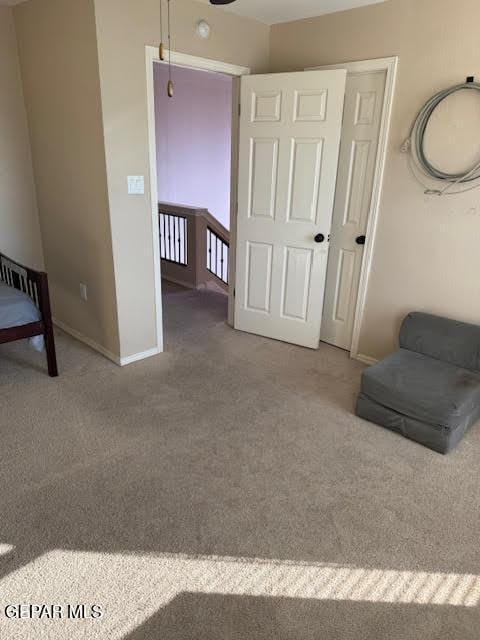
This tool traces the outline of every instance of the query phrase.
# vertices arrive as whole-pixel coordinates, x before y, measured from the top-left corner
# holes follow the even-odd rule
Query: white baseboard
[[[82,334],[78,331],[70,327],[63,322],[54,317],[52,319],[54,324],[66,333],[103,355],[110,360],[116,364],[120,366],[121,365],[121,361],[120,357],[114,354],[97,343],[93,340]]]
[[[125,366],[159,354],[163,351],[157,347],[156,347],[149,350],[129,356],[120,358],[120,366]]]
[[[57,319],[53,317],[53,323],[63,331],[101,354],[119,366],[126,366],[133,363],[153,356],[161,353],[161,349],[157,347],[144,352],[125,357],[120,357],[106,349],[91,339]]]
[[[354,359],[359,361],[370,366],[374,365],[378,363],[378,360],[372,357],[361,354],[355,354]]]

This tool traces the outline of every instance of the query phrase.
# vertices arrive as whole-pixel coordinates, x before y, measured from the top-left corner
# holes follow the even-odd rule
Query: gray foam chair
[[[400,333],[400,350],[364,371],[356,411],[358,416],[399,433],[440,453],[447,453],[455,447],[472,425],[480,419],[480,327],[427,314],[415,312],[408,314],[403,322]]]

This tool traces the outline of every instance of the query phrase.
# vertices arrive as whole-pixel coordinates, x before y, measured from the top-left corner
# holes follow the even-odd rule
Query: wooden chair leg
[[[55,345],[53,327],[51,326],[46,329],[44,336],[46,352],[47,359],[48,371],[50,377],[58,377],[58,371]]]

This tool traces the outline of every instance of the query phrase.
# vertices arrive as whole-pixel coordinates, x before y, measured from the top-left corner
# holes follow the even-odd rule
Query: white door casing
[[[168,62],[160,61],[158,56],[159,48],[147,44],[145,48],[146,96],[148,120],[148,134],[150,177],[151,218],[151,232],[153,251],[153,259],[152,263],[155,292],[155,319],[157,338],[155,353],[161,353],[164,348],[161,275],[160,242],[158,230],[158,198],[156,144],[155,115],[154,84],[153,64],[167,64]],[[178,66],[230,75],[234,78],[234,93],[237,91],[235,80],[241,76],[250,74],[250,69],[221,61],[193,56],[179,52],[166,50],[166,60]],[[237,187],[237,177],[234,173],[233,169],[236,165],[235,152],[237,147],[238,113],[235,106],[232,110],[232,172],[231,235],[232,246],[229,256],[231,261],[235,252],[236,214],[236,203],[234,199]],[[231,286],[231,294],[229,294],[229,322],[233,323],[233,286]],[[229,263],[229,275],[234,283],[235,271]]]
[[[365,245],[357,243],[357,239],[366,236],[368,219],[371,204],[384,100],[387,73],[384,69],[371,72],[351,72],[347,77],[344,113],[336,191],[327,274],[321,336],[321,340],[346,350],[351,348],[360,276]]]
[[[312,348],[318,348],[319,342],[329,246],[328,239],[332,220],[346,78],[346,70],[333,70],[242,77],[237,232],[237,269],[235,315],[235,328],[260,335]],[[314,241],[319,234],[324,236],[323,242]]]

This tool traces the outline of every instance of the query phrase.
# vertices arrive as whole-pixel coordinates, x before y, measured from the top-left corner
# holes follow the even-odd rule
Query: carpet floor
[[[47,378],[43,357],[22,343],[0,346],[0,488],[0,640],[427,640],[477,640],[480,636],[480,562],[479,543],[480,427],[475,427],[454,453],[444,457],[353,416],[353,408],[363,366],[327,344],[312,351],[238,332],[225,325],[226,297],[212,292],[191,292],[172,287],[165,294],[166,353],[121,369],[60,331],[57,337],[60,378]]]

